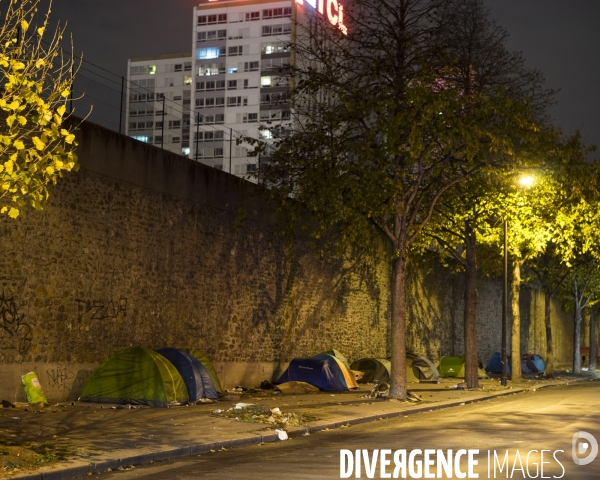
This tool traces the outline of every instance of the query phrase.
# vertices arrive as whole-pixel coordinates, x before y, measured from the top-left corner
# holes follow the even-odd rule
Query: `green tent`
[[[376,382],[381,383],[390,381],[391,371],[391,363],[389,359],[373,358],[365,358],[354,362],[351,366],[351,370],[362,371],[364,374],[358,383],[372,383]],[[406,356],[406,383],[435,382],[439,382],[439,375],[434,365],[425,357],[407,353]]]
[[[192,349],[180,349],[183,351],[193,356],[205,367],[213,381],[216,391],[221,394],[225,394],[224,393],[215,369],[213,365],[209,359],[199,351]]]
[[[358,381],[358,383],[380,383],[389,382],[391,369],[391,362],[385,359],[377,358],[364,358],[356,361],[351,364],[351,370],[363,372],[364,375]]]
[[[438,371],[435,366],[427,357],[410,353],[406,353],[407,382],[412,383],[418,383],[422,382],[437,383],[440,381]]]
[[[440,364],[439,362],[438,370],[441,376],[448,377],[464,378],[464,369],[465,355],[461,356],[444,356],[440,358]],[[487,374],[483,369],[478,367],[478,378],[487,378]]]
[[[133,347],[114,353],[96,367],[86,382],[79,400],[86,402],[93,402],[148,405],[158,407],[165,407],[170,403],[189,400],[188,393],[183,380],[176,368],[163,356],[149,349]]]

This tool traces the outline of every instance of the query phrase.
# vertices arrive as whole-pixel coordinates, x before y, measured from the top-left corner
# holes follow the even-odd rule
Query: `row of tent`
[[[83,388],[80,401],[165,407],[169,404],[206,399],[216,399],[223,391],[214,367],[207,357],[195,350],[168,348],[153,350],[135,347],[130,347],[113,354],[95,368]],[[376,358],[364,358],[349,364],[346,358],[336,350],[330,350],[309,358],[294,358],[286,370],[275,383],[279,384],[295,381],[305,382],[327,391],[344,391],[358,388],[358,383],[385,383],[390,381],[391,367],[390,359]],[[441,376],[463,378],[465,356],[442,356],[438,367],[425,357],[407,353],[406,362],[406,378],[408,383],[425,382],[438,382]],[[521,365],[523,373],[542,372],[545,368],[542,358],[534,354],[527,354],[522,357]],[[497,351],[489,361],[485,371],[479,367],[478,373],[480,378],[485,378],[487,373],[501,373],[501,355]],[[355,372],[360,372],[359,379],[355,379]]]
[[[114,353],[96,367],[86,382],[81,393],[80,401],[165,407],[171,403],[200,400],[205,398],[216,399],[223,391],[215,370],[209,359],[200,352],[188,349],[163,348],[156,351],[144,348],[132,347]]]
[[[389,382],[391,370],[391,363],[388,359],[378,358],[364,358],[356,361],[350,365],[344,356],[336,350],[330,350],[321,354],[308,358],[294,358],[287,369],[275,383],[279,384],[294,381],[305,382],[327,391],[343,391],[358,388],[358,383],[382,383]],[[439,374],[433,363],[425,357],[407,354],[406,370],[408,382],[439,381]],[[363,376],[356,380],[353,372],[361,372]]]
[[[300,381],[305,382],[327,391],[343,391],[359,387],[357,383],[384,383],[389,382],[391,374],[391,363],[389,359],[377,358],[365,358],[355,361],[350,365],[344,356],[336,350],[331,350],[310,358],[294,358],[287,369],[275,383],[283,383],[293,381]],[[426,382],[435,383],[439,382],[441,377],[465,378],[465,356],[442,356],[437,368],[427,357],[412,354],[407,354],[406,361],[406,382],[411,383]],[[543,359],[535,354],[524,354],[521,365],[523,373],[543,372],[545,368]],[[498,351],[492,356],[485,369],[478,367],[478,378],[487,378],[487,373],[501,373],[500,355]],[[354,372],[361,372],[362,376],[355,382],[354,378]]]

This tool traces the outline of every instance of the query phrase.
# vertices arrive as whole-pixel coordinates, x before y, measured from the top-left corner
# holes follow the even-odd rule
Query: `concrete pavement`
[[[270,479],[340,479],[341,449],[348,450],[355,458],[357,449],[363,450],[360,475],[356,476],[356,466],[349,478],[381,478],[381,459],[384,449],[417,453],[416,460],[422,462],[415,470],[421,469],[422,476],[411,474],[407,458],[407,478],[459,478],[454,467],[451,475],[437,472],[438,459],[435,453],[428,458],[436,463],[428,470],[434,475],[426,476],[424,451],[440,449],[445,455],[450,450],[456,455],[460,449],[475,450],[473,472],[483,478],[561,478],[565,480],[597,480],[600,476],[600,455],[588,465],[576,465],[572,458],[572,440],[575,432],[584,430],[600,441],[600,405],[597,401],[600,385],[597,381],[576,384],[497,398],[454,408],[395,418],[318,433],[286,441],[217,452],[147,465],[128,470],[101,474],[99,478],[107,480],[195,480],[200,478],[257,480]],[[386,472],[389,477],[396,467],[393,453],[388,452]],[[468,472],[468,455],[460,456],[459,467],[464,475]],[[370,463],[376,459],[373,475],[367,476],[367,463],[363,460],[366,452]],[[344,469],[348,474],[348,463],[345,456]]]
[[[45,408],[43,413],[18,409],[0,409],[0,441],[14,444],[12,448],[28,448],[26,444],[62,446],[66,449],[77,447],[76,452],[58,463],[26,473],[23,468],[0,471],[0,477],[43,480],[65,479],[127,467],[236,447],[279,441],[276,432],[266,424],[246,423],[211,415],[212,410],[230,408],[238,402],[261,404],[278,407],[285,412],[304,413],[320,418],[305,426],[286,429],[291,438],[314,432],[404,415],[408,415],[482,401],[501,396],[536,390],[549,386],[567,384],[583,378],[560,378],[552,380],[532,380],[504,387],[496,380],[482,380],[482,388],[475,391],[453,389],[460,381],[446,379],[442,384],[411,384],[409,389],[423,400],[418,403],[402,402],[365,398],[367,391],[336,393],[323,392],[303,395],[275,395],[269,390],[242,395],[238,400],[222,401],[216,404],[160,409],[143,408],[129,409],[113,409],[106,405],[91,404],[63,405]]]

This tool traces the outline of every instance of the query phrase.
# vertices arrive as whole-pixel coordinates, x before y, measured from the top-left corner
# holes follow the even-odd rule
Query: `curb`
[[[44,472],[34,472],[24,475],[10,477],[11,480],[66,480],[106,472],[110,469],[115,470],[121,467],[127,467],[133,465],[143,465],[161,461],[198,455],[223,448],[228,448],[242,447],[280,441],[276,432],[263,435],[250,435],[245,437],[212,443],[205,443],[182,446],[173,445],[159,451],[147,452],[120,458],[102,460],[97,463],[85,463],[80,460],[75,465]],[[296,438],[308,433],[312,433],[339,428],[343,426],[356,425],[387,419],[446,409],[475,403],[546,388],[567,385],[578,382],[596,380],[594,379],[575,379],[565,383],[559,383],[540,386],[534,389],[520,388],[463,401],[456,401],[401,411],[388,412],[380,414],[354,417],[341,421],[316,424],[305,428],[299,427],[290,428],[287,432],[290,438]]]

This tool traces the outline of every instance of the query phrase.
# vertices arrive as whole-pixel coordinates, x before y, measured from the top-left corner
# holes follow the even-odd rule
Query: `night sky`
[[[509,49],[523,51],[529,67],[540,69],[545,74],[547,87],[561,90],[556,97],[558,104],[550,111],[556,123],[567,133],[580,129],[586,142],[600,145],[600,93],[600,2],[596,0],[484,0],[492,8],[492,16],[510,32]],[[68,21],[68,31],[73,33],[76,52],[83,52],[85,59],[119,75],[125,75],[127,58],[186,52],[191,50],[193,0],[54,0],[52,20]]]

